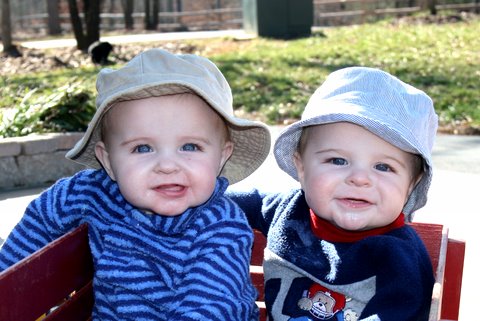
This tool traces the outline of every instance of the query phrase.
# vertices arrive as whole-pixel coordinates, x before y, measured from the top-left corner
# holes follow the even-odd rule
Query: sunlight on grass
[[[288,123],[299,118],[308,99],[329,73],[342,67],[358,65],[380,68],[427,92],[433,99],[442,124],[465,123],[480,126],[480,38],[478,34],[480,19],[465,22],[445,24],[425,24],[407,25],[386,21],[358,26],[327,28],[315,31],[311,37],[293,40],[256,39],[239,41],[229,38],[186,41],[198,49],[198,53],[212,59],[223,72],[231,85],[234,97],[234,107],[237,113],[243,117],[259,119],[269,123]],[[29,99],[33,105],[36,99],[43,99],[68,83],[80,83],[91,96],[90,105],[94,103],[94,83],[98,68],[64,69],[47,73],[18,75],[0,78],[0,110],[17,106],[28,92],[35,89],[35,93]]]

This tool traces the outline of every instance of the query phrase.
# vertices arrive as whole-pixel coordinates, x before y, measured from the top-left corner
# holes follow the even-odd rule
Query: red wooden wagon
[[[93,292],[92,288],[93,268],[88,239],[87,226],[83,225],[49,244],[40,250],[4,271],[0,275],[0,321],[29,321],[41,319],[46,320],[63,320],[76,321],[91,319],[91,313],[93,305]],[[465,249],[465,242],[449,238],[447,228],[439,224],[411,223],[423,240],[430,255],[436,274],[436,281],[433,292],[430,316],[430,321],[445,320],[458,320]],[[256,231],[251,263],[251,277],[260,294],[257,303],[261,310],[261,321],[266,320],[266,313],[263,298],[263,289],[264,285],[262,264],[263,258],[263,251],[266,245],[266,239],[262,234]],[[50,311],[53,306],[55,310]]]

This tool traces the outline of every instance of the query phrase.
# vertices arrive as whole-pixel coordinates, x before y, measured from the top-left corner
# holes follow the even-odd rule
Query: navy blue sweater
[[[297,189],[286,193],[262,193],[256,190],[248,192],[229,191],[227,195],[240,205],[245,212],[253,228],[261,230],[267,237],[267,245],[264,261],[265,285],[265,300],[270,320],[376,320],[395,321],[428,320],[428,316],[434,279],[430,259],[422,241],[411,227],[404,224],[403,213],[392,225],[377,231],[370,231],[368,235],[341,230],[311,213],[302,191]]]
[[[241,321],[258,319],[258,310],[255,303],[257,293],[250,280],[249,267],[253,235],[243,212],[230,200],[223,195],[228,183],[225,178],[218,179],[214,193],[205,204],[188,210],[181,215],[173,217],[146,214],[136,209],[123,198],[116,183],[102,170],[86,170],[70,178],[60,180],[31,203],[19,223],[10,234],[0,251],[0,271],[6,268],[77,226],[86,222],[89,226],[89,240],[94,262],[94,286],[95,302],[93,316],[95,320],[236,320]]]

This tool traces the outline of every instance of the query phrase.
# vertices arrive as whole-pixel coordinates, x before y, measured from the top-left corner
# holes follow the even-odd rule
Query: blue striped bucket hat
[[[349,67],[331,73],[320,87],[312,95],[303,112],[301,120],[284,129],[277,139],[274,146],[274,154],[279,167],[293,178],[298,180],[297,174],[292,155],[296,152],[303,127],[338,122],[348,122],[359,125],[404,151],[420,155],[424,161],[424,173],[421,179],[410,195],[403,210],[407,220],[411,221],[413,212],[426,204],[427,194],[432,178],[432,159],[431,154],[438,125],[438,120],[431,98],[423,92],[387,73],[378,69],[363,67]]]

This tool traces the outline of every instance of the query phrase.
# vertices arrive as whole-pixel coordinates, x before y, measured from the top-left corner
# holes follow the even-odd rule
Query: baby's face
[[[191,94],[180,94],[121,102],[112,107],[104,119],[105,137],[103,142],[98,142],[95,153],[112,179],[118,182],[122,194],[132,204],[143,211],[170,216],[179,215],[189,208],[197,206],[208,200],[214,189],[217,177],[233,149],[233,143],[226,141],[227,129],[222,119],[198,96]]]
[[[393,222],[401,212],[414,185],[413,178],[413,168],[414,156],[390,144],[362,127],[350,123],[342,122],[311,127],[307,129],[305,140],[301,153],[294,154],[299,180],[305,193],[307,202],[315,214],[341,228],[348,230],[366,230],[387,225]]]

